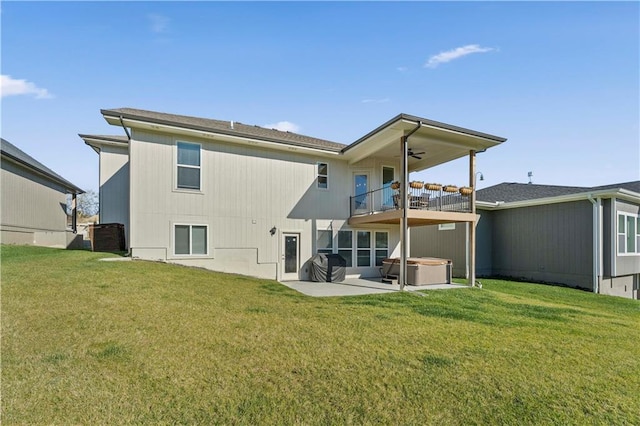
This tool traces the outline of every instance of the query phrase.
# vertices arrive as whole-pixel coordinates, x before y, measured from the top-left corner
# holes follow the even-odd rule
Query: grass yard
[[[151,262],[99,262],[106,254],[29,247],[1,246],[2,424],[459,424],[573,424],[640,425],[640,302],[563,288],[483,279],[484,288],[426,292],[426,297],[403,293],[337,298],[313,298],[301,295],[275,282]]]

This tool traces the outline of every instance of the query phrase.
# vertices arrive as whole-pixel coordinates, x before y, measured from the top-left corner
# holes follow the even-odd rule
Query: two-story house
[[[106,122],[122,128],[126,136],[79,135],[100,154],[100,222],[124,224],[131,257],[159,260],[279,280],[305,279],[308,273],[305,263],[314,253],[339,253],[347,261],[347,275],[365,277],[378,276],[383,258],[400,256],[406,266],[409,226],[455,222],[475,223],[473,191],[450,193],[409,188],[409,173],[464,157],[469,157],[469,169],[461,171],[461,181],[472,187],[476,153],[504,142],[504,138],[404,114],[400,114],[349,145],[242,123],[185,116],[127,108],[101,110]]]

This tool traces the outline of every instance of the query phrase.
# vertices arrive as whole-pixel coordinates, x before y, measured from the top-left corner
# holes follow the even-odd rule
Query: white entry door
[[[281,280],[299,280],[299,267],[300,263],[299,259],[300,255],[300,234],[296,233],[282,233],[281,274]]]

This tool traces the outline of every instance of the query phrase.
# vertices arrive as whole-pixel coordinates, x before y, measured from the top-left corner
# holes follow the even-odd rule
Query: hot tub
[[[407,258],[407,271],[406,284],[411,285],[450,284],[452,275],[452,261],[447,259],[425,257],[421,258]],[[387,258],[383,260],[382,271],[383,277],[398,277],[400,272],[400,258]]]

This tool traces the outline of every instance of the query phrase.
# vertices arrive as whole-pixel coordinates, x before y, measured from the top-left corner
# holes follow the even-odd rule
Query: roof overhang
[[[476,201],[476,208],[486,210],[497,210],[517,208],[536,206],[579,201],[594,199],[614,198],[640,204],[640,193],[638,193],[621,188],[617,189],[611,189],[591,191],[560,196],[535,199],[512,202],[501,202],[503,201],[492,202]]]
[[[213,130],[202,127],[194,126],[181,126],[157,120],[147,120],[140,118],[127,117],[125,114],[120,114],[106,110],[102,110],[103,117],[109,124],[154,132],[161,132],[178,136],[210,140],[221,142],[261,147],[272,150],[277,150],[289,152],[311,153],[317,156],[334,157],[340,155],[340,151],[308,147],[297,145],[292,145],[261,137],[245,136],[240,136],[217,130]]]
[[[99,154],[101,150],[104,146],[109,146],[123,148],[128,148],[128,141],[126,138],[117,136],[109,136],[93,135],[79,134],[78,136],[89,146],[94,149],[95,152]]]
[[[16,164],[24,168],[26,168],[32,172],[60,185],[69,193],[74,194],[82,194],[86,192],[78,187],[74,185],[70,182],[57,176],[51,174],[26,162],[19,158],[14,156],[9,153],[2,151],[1,156],[8,161]]]
[[[400,157],[402,153],[400,141],[402,137],[415,129],[417,129],[410,137],[408,142],[409,148],[415,152],[424,152],[419,159],[409,157],[408,166],[410,172],[422,170],[469,155],[470,151],[482,152],[507,140],[504,138],[405,114],[400,114],[344,149],[343,153],[350,163],[355,163],[369,157]]]

